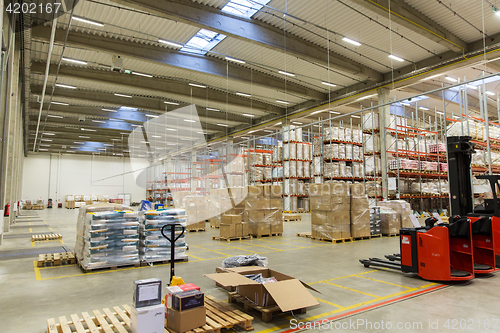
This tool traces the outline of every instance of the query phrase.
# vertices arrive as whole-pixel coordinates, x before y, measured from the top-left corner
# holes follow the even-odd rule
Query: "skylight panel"
[[[195,54],[204,55],[224,39],[227,36],[205,29],[201,29],[179,50],[182,51],[187,52]]]
[[[221,10],[227,13],[231,14],[245,17],[250,18],[257,12],[265,5],[271,1],[269,0],[232,0],[226,4]]]

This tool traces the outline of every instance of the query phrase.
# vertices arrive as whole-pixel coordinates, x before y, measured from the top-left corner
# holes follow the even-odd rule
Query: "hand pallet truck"
[[[375,266],[399,270],[405,273],[415,273],[423,279],[433,281],[465,281],[474,278],[474,269],[471,224],[470,220],[466,218],[459,219],[449,224],[435,224],[438,219],[430,218],[426,220],[426,226],[414,228],[400,228],[400,254],[386,256],[387,260],[376,258],[363,259],[359,261],[366,267]]]
[[[170,250],[171,254],[170,263],[170,275],[169,286],[181,285],[185,283],[182,278],[175,276],[175,243],[178,239],[184,235],[186,228],[182,224],[178,223],[170,223],[164,225],[161,230],[161,234],[170,242]],[[177,237],[175,236],[176,226],[181,226],[181,233]],[[170,236],[169,238],[165,233],[165,229],[169,226]]]

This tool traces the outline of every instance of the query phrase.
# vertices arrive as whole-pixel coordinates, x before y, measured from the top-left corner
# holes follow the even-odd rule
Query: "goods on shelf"
[[[298,198],[296,197],[284,196],[283,199],[283,210],[285,211],[294,212],[298,211]]]
[[[284,143],[287,142],[292,141],[296,141],[295,128],[295,126],[294,125],[291,125],[287,126],[283,126],[282,129],[283,133],[282,138]]]
[[[380,173],[381,167],[381,161],[380,156],[366,156],[365,159],[365,171],[367,175],[372,175]]]
[[[302,161],[298,161],[296,162],[297,168],[297,177],[303,178],[304,176],[304,162]]]
[[[363,144],[365,153],[369,153],[380,152],[380,135],[378,134],[364,134],[363,136],[364,140]]]
[[[65,200],[65,207],[68,208],[78,208],[82,206],[89,205],[91,205],[99,202],[101,203],[105,203],[109,202],[109,195],[66,195]]]
[[[311,176],[311,162],[303,162],[303,177],[308,178],[312,177]]]
[[[129,207],[117,204],[107,204],[104,203],[80,207],[77,225],[75,251],[75,255],[83,269],[88,270],[134,264],[139,264],[139,225],[137,213],[132,211]]]
[[[161,230],[164,225],[175,223],[181,224],[181,226],[175,226],[175,234],[179,236],[182,232],[182,228],[187,226],[185,209],[170,209],[159,211],[146,211],[140,218],[139,234],[140,240],[139,246],[140,260],[150,262],[170,260],[171,256],[171,243],[161,234]],[[175,242],[175,259],[182,259],[187,258],[186,251],[186,233]],[[167,227],[164,231],[168,236],[171,230]]]

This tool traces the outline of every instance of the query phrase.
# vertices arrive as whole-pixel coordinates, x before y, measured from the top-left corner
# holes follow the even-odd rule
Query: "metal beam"
[[[111,0],[114,2],[172,20],[213,31],[280,52],[285,52],[298,58],[332,68],[342,72],[372,81],[379,81],[383,78],[380,73],[363,65],[331,51],[329,53],[326,49],[297,36],[264,22],[252,19],[248,19],[224,13],[217,9],[190,1],[178,0],[151,1],[147,0]]]
[[[296,96],[323,101],[327,99],[326,94],[299,84],[283,79],[213,57],[198,56],[163,47],[105,37],[78,32],[70,31],[65,45],[124,56],[141,60],[185,69],[205,74],[217,76],[248,83],[275,91],[284,92]],[[50,27],[38,26],[32,28],[32,39],[48,41],[50,37]],[[63,44],[65,40],[66,30],[57,29],[54,43]]]
[[[459,38],[406,3],[401,0],[353,0],[351,1],[377,14],[389,19],[394,22],[426,38],[446,47],[454,52],[463,53],[467,52],[467,44]]]
[[[206,89],[194,88],[189,86],[188,82],[176,80],[154,77],[150,78],[121,72],[91,68],[86,68],[61,65],[59,69],[58,76],[63,77],[80,79],[95,83],[107,83],[126,88],[141,88],[149,90],[152,95],[169,93],[169,98],[176,100],[195,99],[199,99],[205,102],[214,102],[227,104],[229,106],[251,108],[261,112],[272,113],[280,115],[286,114],[283,108],[253,99],[241,97],[219,90],[208,87]],[[43,74],[46,64],[45,62],[32,62],[31,67],[31,73]],[[51,66],[50,74],[55,76],[58,70],[56,66]],[[245,116],[241,116],[241,120],[245,120]]]
[[[111,93],[89,91],[60,88],[56,88],[52,97],[70,98],[78,102],[85,103],[90,101],[110,104],[117,106],[115,107],[123,106],[161,113],[165,112],[165,104],[160,100],[152,98],[140,96],[135,96],[132,98],[117,96]],[[143,122],[150,119],[143,114],[145,113],[134,111],[121,111],[113,118]],[[209,113],[208,118],[217,119],[222,121],[225,120],[236,122],[243,122],[242,119],[249,123],[249,118],[235,115],[233,114],[226,114],[221,112],[207,111]],[[41,94],[42,90],[42,86],[31,86],[31,92],[34,94]],[[205,118],[204,111],[198,116],[201,118]],[[221,126],[217,126],[217,130],[222,130],[226,127]]]

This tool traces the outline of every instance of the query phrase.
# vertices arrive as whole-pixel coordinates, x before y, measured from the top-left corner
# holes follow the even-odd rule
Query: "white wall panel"
[[[108,195],[112,198],[117,198],[119,193],[130,193],[133,201],[139,201],[145,199],[146,193],[145,189],[136,185],[131,165],[128,159],[109,157],[70,155],[30,155],[24,159],[23,199],[36,200],[42,198],[46,202],[49,197],[56,201],[60,199],[63,203],[66,195],[76,194],[87,195],[85,194]],[[141,168],[148,166],[145,160]]]

